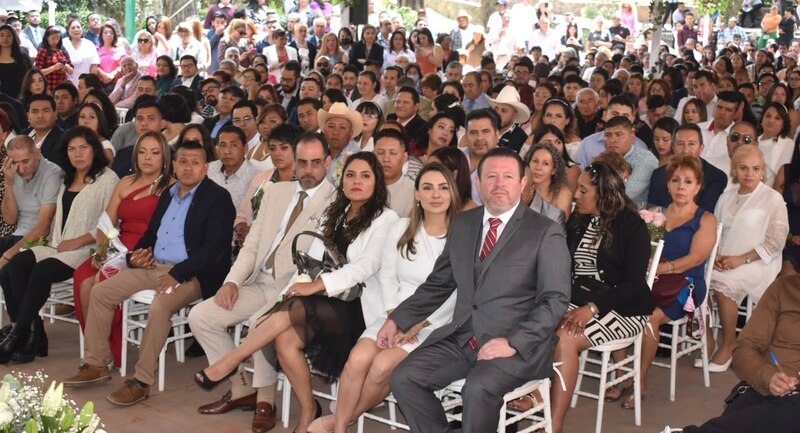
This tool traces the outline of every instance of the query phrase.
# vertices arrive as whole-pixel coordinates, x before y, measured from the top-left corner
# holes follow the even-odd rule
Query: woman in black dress
[[[314,402],[307,358],[314,369],[332,377],[339,377],[350,352],[365,328],[365,322],[370,323],[383,314],[378,274],[385,242],[391,227],[398,221],[397,215],[387,207],[388,194],[380,164],[370,151],[352,154],[346,161],[334,201],[326,209],[321,227],[322,235],[333,243],[340,253],[347,256],[348,264],[334,271],[322,275],[312,282],[296,282],[286,292],[286,301],[276,306],[251,329],[244,343],[206,369],[196,373],[195,380],[202,388],[210,389],[235,372],[242,361],[271,342],[274,342],[280,364],[298,399],[302,410],[296,432],[305,432],[312,420],[322,414],[319,404]],[[348,303],[333,297],[360,283],[365,284],[361,297]]]
[[[21,51],[19,37],[14,29],[9,25],[2,25],[0,28],[0,78],[0,92],[15,98],[20,94],[22,83],[22,79],[32,66],[30,56]]]

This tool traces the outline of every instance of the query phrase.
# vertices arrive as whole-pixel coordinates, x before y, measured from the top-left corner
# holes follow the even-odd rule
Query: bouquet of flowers
[[[64,398],[63,391],[63,384],[56,385],[54,381],[48,389],[44,392],[45,375],[39,372],[32,376],[20,376],[21,380],[9,374],[5,375],[0,386],[0,433],[106,433],[102,430],[98,430],[100,423],[99,417],[93,413],[93,402],[87,402],[79,412],[75,402]]]
[[[643,209],[639,211],[639,216],[643,219],[647,226],[651,241],[656,242],[662,239],[665,231],[666,216],[661,211],[656,209],[652,210]]]
[[[94,259],[100,262],[104,261],[107,256],[112,256],[119,251],[114,244],[113,241],[119,236],[119,232],[114,226],[104,233],[105,239],[99,244],[97,249],[92,249],[91,254],[93,255]]]
[[[49,243],[47,236],[43,236],[39,238],[34,240],[24,240],[22,245],[19,251],[25,251],[30,249],[36,246],[47,246]]]

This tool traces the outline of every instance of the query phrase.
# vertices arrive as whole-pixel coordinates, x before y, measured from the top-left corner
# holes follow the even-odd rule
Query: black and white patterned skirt
[[[591,318],[584,328],[584,336],[589,340],[593,347],[610,342],[634,337],[641,333],[648,320],[648,316],[644,315],[640,316],[622,316],[613,310],[598,319]],[[570,304],[569,311],[579,307],[576,305]]]

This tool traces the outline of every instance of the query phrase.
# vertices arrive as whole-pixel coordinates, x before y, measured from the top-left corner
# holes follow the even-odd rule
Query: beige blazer
[[[59,192],[55,215],[52,222],[49,242],[47,246],[37,246],[32,248],[37,262],[53,256],[72,268],[76,268],[90,256],[90,250],[96,246],[92,244],[86,245],[76,250],[58,253],[57,247],[63,240],[76,238],[87,233],[95,237],[98,220],[106,209],[118,180],[117,176],[110,168],[106,168],[96,177],[95,181],[85,186],[75,197],[64,225],[62,199],[67,187],[62,183]]]
[[[241,286],[254,284],[268,257],[269,249],[273,243],[291,201],[297,189],[298,182],[279,182],[268,185],[262,200],[262,206],[238,255],[225,280]],[[297,233],[307,230],[316,231],[319,227],[323,213],[335,196],[335,187],[325,179],[293,225],[288,228],[283,240],[277,247],[273,271],[278,291],[287,286],[296,269],[291,256],[291,243]],[[307,251],[311,243],[312,237],[304,237],[299,244],[300,249]]]

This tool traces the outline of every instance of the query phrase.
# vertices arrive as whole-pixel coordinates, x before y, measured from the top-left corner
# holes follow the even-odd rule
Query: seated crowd
[[[554,361],[564,378],[551,388],[553,432],[561,432],[577,380],[580,354],[593,347],[643,334],[640,392],[649,394],[647,374],[657,354],[660,327],[711,301],[719,311],[719,340],[706,331],[710,372],[733,370],[747,383],[721,416],[684,432],[779,431],[798,422],[797,321],[800,256],[800,68],[795,68],[800,44],[750,54],[718,32],[721,49],[697,60],[693,36],[680,57],[665,49],[657,71],[648,71],[649,44],[635,44],[638,22],[625,2],[607,31],[601,19],[585,50],[571,14],[554,31],[553,12],[524,0],[512,8],[532,17],[525,28],[501,0],[485,34],[461,11],[456,28],[435,38],[422,14],[409,33],[399,18],[370,10],[371,24],[332,32],[330,4],[298,0],[283,30],[275,13],[255,1],[243,9],[221,0],[205,19],[180,23],[174,36],[169,17],[150,17],[130,47],[113,20],[103,23],[98,14],[70,18],[66,27],[39,27],[38,11],[0,25],[0,214],[0,285],[11,324],[0,330],[0,363],[28,363],[48,354],[48,338],[40,314],[54,284],[72,279],[76,314],[85,335],[85,354],[77,374],[63,381],[70,388],[106,382],[121,361],[121,303],[143,289],[155,289],[133,376],[106,398],[115,405],[131,406],[149,397],[174,312],[191,305],[188,321],[197,344],[188,351],[210,363],[193,378],[204,389],[230,384],[220,400],[198,407],[200,414],[217,415],[239,408],[254,409],[252,431],[265,432],[275,427],[275,399],[278,367],[289,381],[302,409],[295,432],[342,432],[392,392],[413,432],[450,431],[436,391],[463,377],[463,432],[495,431],[504,394],[530,380],[551,377]],[[311,370],[340,381],[335,414],[325,416],[312,394]],[[296,267],[295,251],[341,258],[342,266],[309,278]],[[661,262],[650,264],[651,233],[639,210],[661,208],[664,246]],[[646,279],[651,265],[659,276],[684,276],[689,283],[673,296],[652,291]],[[610,388],[602,398],[635,408],[632,380]],[[681,3],[669,17],[680,37],[693,28],[695,18]],[[756,307],[737,340],[738,308],[749,303]],[[529,408],[542,397],[533,393],[509,404],[518,411]],[[247,339],[237,346],[228,330],[246,322]],[[771,427],[751,424],[755,417],[785,420]],[[238,367],[252,357],[253,374]],[[716,261],[706,263],[717,243]]]

